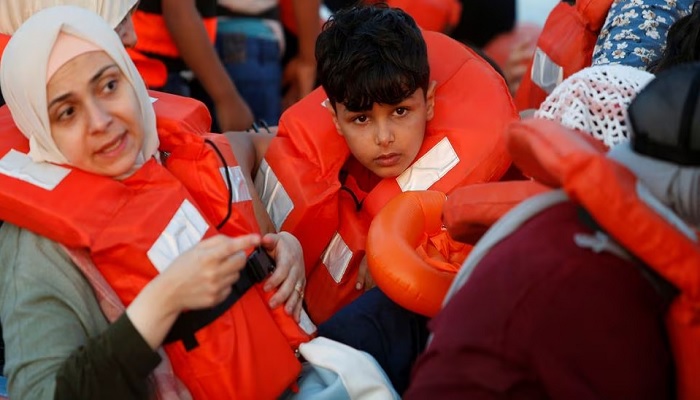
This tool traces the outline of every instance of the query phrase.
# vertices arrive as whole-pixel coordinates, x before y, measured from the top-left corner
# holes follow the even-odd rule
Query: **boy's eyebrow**
[[[117,67],[116,63],[115,63],[104,66],[90,79],[89,83],[94,83],[100,79],[105,72],[109,69],[113,67]],[[59,96],[55,98],[49,103],[47,108],[51,108],[55,104],[64,100],[71,96],[71,92]]]

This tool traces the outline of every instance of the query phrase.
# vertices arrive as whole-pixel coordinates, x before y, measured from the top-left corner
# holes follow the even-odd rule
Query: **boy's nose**
[[[375,136],[375,141],[377,145],[384,146],[388,145],[394,141],[394,136],[393,132],[391,128],[388,124],[384,123],[379,123],[381,124],[377,124],[377,130]]]

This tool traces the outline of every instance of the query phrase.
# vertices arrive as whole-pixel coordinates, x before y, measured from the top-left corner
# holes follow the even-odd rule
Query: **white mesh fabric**
[[[621,65],[605,65],[589,67],[580,71],[563,81],[546,99],[535,113],[535,118],[542,118],[556,121],[569,128],[590,133],[595,138],[603,142],[608,148],[628,140],[627,109],[632,100],[645,85],[655,77],[651,74],[632,67]]]

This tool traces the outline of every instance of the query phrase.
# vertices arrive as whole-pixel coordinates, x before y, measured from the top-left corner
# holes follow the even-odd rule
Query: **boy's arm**
[[[316,70],[315,47],[316,40],[320,31],[320,17],[319,12],[320,4],[320,0],[293,0],[293,8],[296,20],[299,48],[298,52],[288,65],[286,73],[287,78],[293,80],[292,87],[285,101],[286,105],[290,105],[307,95],[314,89],[316,81]]]
[[[191,69],[215,104],[215,109],[221,130],[225,131],[247,129],[253,122],[253,116],[251,110],[241,97],[225,70],[210,40],[196,6],[195,0],[162,0],[162,6],[163,16],[169,31],[180,52],[181,56],[187,65]]]

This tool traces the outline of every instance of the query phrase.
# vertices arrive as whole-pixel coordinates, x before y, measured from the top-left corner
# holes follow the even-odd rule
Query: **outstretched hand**
[[[262,239],[262,246],[275,261],[276,265],[275,271],[264,284],[264,290],[268,292],[277,288],[275,295],[270,299],[269,305],[272,309],[285,303],[285,312],[294,317],[298,322],[302,310],[304,290],[306,284],[305,271],[302,248],[298,240],[291,234],[287,232],[265,234]]]

